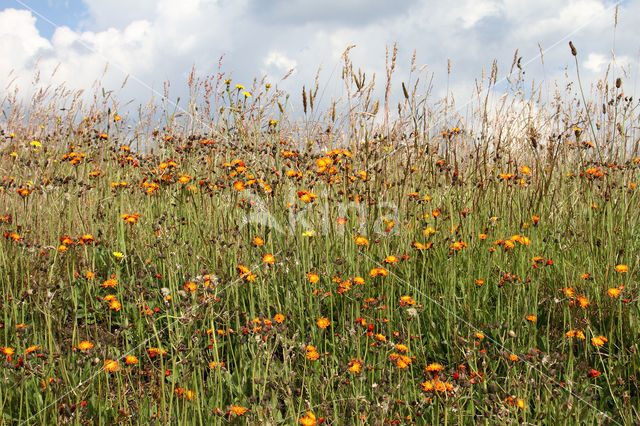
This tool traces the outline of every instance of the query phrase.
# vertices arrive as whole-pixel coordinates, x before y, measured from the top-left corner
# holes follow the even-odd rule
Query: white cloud
[[[311,85],[319,66],[324,67],[319,81],[328,87],[325,97],[344,95],[344,86],[340,79],[342,63],[340,56],[347,45],[356,44],[351,53],[356,69],[361,68],[371,78],[375,72],[378,86],[384,85],[385,46],[398,42],[400,50],[396,72],[397,84],[392,89],[396,94],[400,82],[409,80],[409,59],[416,48],[418,66],[426,63],[434,75],[435,94],[443,94],[446,87],[456,88],[456,99],[459,106],[467,100],[475,79],[490,69],[493,58],[497,58],[500,78],[508,73],[516,48],[522,57],[527,79],[563,78],[564,68],[573,64],[567,44],[570,38],[577,45],[586,80],[597,78],[608,65],[613,37],[613,12],[610,0],[543,0],[531,1],[509,0],[467,0],[455,4],[412,0],[402,6],[380,0],[334,0],[322,4],[308,0],[263,2],[259,0],[140,0],[84,0],[87,7],[86,18],[76,29],[59,27],[49,41],[39,35],[31,12],[8,9],[0,12],[0,82],[7,81],[11,68],[20,78],[17,84],[29,91],[36,61],[42,76],[46,78],[60,65],[51,83],[63,82],[72,87],[87,89],[102,73],[107,61],[111,65],[102,81],[108,90],[118,88],[127,74],[133,75],[123,95],[144,103],[152,93],[150,88],[161,89],[163,81],[172,80],[172,95],[184,94],[187,76],[194,64],[200,74],[216,74],[219,56],[224,55],[223,70],[234,72],[234,80],[247,84],[255,77],[280,78],[293,66],[297,72],[283,84],[296,93],[302,85]],[[615,46],[618,57],[635,58],[639,49],[636,34],[640,18],[640,0],[630,0],[621,6]],[[538,56],[538,43],[544,47],[558,45],[544,54],[544,70]],[[450,57],[453,67],[451,75],[447,77],[447,61]]]
[[[587,59],[584,63],[585,68],[594,73],[598,73],[602,72],[605,66],[608,62],[607,58],[604,55],[595,53],[590,53]]]

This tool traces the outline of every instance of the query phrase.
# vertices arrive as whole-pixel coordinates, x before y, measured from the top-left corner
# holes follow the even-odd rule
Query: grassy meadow
[[[462,106],[431,96],[428,75],[412,63],[411,80],[391,84],[396,55],[389,55],[384,95],[377,100],[372,79],[354,68],[346,52],[342,72],[344,98],[329,102],[318,82],[289,95],[263,80],[247,84],[224,74],[190,79],[191,99],[174,106],[159,101],[136,109],[118,104],[111,92],[100,92],[88,103],[76,92],[51,88],[22,104],[14,94],[2,99],[0,150],[0,424],[480,424],[637,424],[640,420],[639,371],[640,164],[636,102],[624,95],[624,82],[609,75],[585,94],[576,84],[526,86],[518,67],[513,67],[505,97],[495,93],[499,75],[495,66],[479,83],[471,105]],[[292,97],[301,110],[291,113]]]

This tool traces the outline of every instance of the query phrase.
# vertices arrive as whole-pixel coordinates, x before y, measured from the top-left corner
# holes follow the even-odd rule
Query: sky
[[[268,81],[291,92],[298,99],[302,85],[311,86],[320,67],[320,84],[327,98],[344,96],[344,87],[340,80],[342,54],[347,46],[356,45],[351,51],[353,64],[371,76],[375,73],[380,95],[385,72],[385,48],[397,42],[399,50],[395,82],[409,81],[411,56],[416,52],[416,65],[433,76],[433,95],[439,97],[451,91],[460,103],[470,98],[476,80],[489,73],[493,60],[497,59],[499,80],[507,76],[517,48],[528,85],[568,81],[575,78],[575,64],[568,47],[569,39],[577,46],[581,77],[587,87],[604,76],[608,65],[615,66],[615,76],[623,76],[626,91],[636,93],[640,47],[637,29],[640,24],[640,0],[620,1],[616,26],[615,0],[462,0],[454,2],[411,0],[396,2],[381,0],[133,0],[0,0],[0,84],[3,90],[18,88],[23,96],[33,93],[36,72],[41,85],[64,83],[66,87],[89,90],[99,77],[103,88],[115,91],[120,99],[145,104],[151,97],[160,98],[164,81],[171,81],[171,98],[186,97],[189,72],[195,67],[199,75],[216,74],[222,56],[222,71],[232,72],[234,82],[250,85],[254,78],[266,77]],[[285,81],[280,81],[293,67],[294,73]],[[396,96],[401,90],[397,82],[392,89]],[[129,78],[124,89],[120,87],[128,74]],[[544,50],[544,64],[540,58],[540,49]]]

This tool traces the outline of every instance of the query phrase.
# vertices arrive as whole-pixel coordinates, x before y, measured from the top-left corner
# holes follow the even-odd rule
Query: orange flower
[[[318,319],[316,323],[319,328],[324,329],[326,328],[330,325],[330,321],[325,317]]]
[[[317,425],[316,417],[315,416],[312,412],[308,411],[307,410],[306,415],[306,416],[299,419],[299,422],[304,426],[313,426]]]
[[[578,330],[570,330],[566,332],[565,335],[567,338],[571,338],[576,337],[580,339],[585,340],[586,337],[582,331]]]
[[[354,373],[360,373],[362,365],[360,362],[354,359],[352,359],[350,363],[349,370],[350,371]]]
[[[388,255],[383,261],[384,263],[391,264],[398,262],[399,259],[397,257],[393,255]]]
[[[11,357],[15,352],[13,348],[4,346],[1,349],[2,353],[6,355],[7,357]]]
[[[437,363],[431,363],[424,369],[428,372],[436,373],[440,371],[444,370],[444,367],[441,365]]]
[[[36,345],[32,345],[25,349],[25,354],[31,353],[41,349],[41,347]]]
[[[237,406],[232,406],[230,409],[231,412],[237,416],[241,416],[245,414],[248,410],[249,409],[241,406],[239,406],[235,405]]]
[[[308,360],[314,361],[318,359],[319,358],[319,354],[313,346],[307,346],[307,354],[306,356]],[[309,349],[312,348],[311,350]]]
[[[125,360],[126,364],[133,365],[138,363],[138,358],[135,356],[131,355],[127,355],[125,358]]]
[[[528,315],[525,317],[528,321],[532,322],[536,322],[537,321],[537,317],[534,315]]]
[[[595,346],[600,347],[604,346],[605,343],[609,341],[608,340],[606,337],[602,336],[598,336],[591,339],[592,344]]]
[[[179,179],[178,177],[178,182],[184,185],[185,184],[186,184],[190,181],[192,177],[190,175],[182,174],[184,175],[180,175]]]
[[[118,311],[121,309],[121,303],[117,300],[112,300],[109,305],[109,308],[113,310]]]
[[[244,191],[245,189],[245,184],[241,181],[238,181],[234,182],[233,186],[236,191]]]
[[[264,245],[264,240],[262,238],[258,237],[254,237],[253,239],[253,243],[257,246],[260,246]]]
[[[599,377],[602,373],[594,369],[590,369],[590,371],[588,373],[589,377],[595,378]]]
[[[103,369],[110,372],[115,372],[118,370],[119,366],[119,362],[111,359],[105,359]]]
[[[299,191],[297,195],[303,202],[308,203],[312,202],[312,201],[318,197],[319,196],[309,191]]]
[[[283,322],[285,318],[284,315],[280,314],[276,314],[274,317],[274,319],[277,323],[281,323]]]
[[[434,387],[432,382],[431,381],[427,381],[423,383],[421,383],[422,389],[425,392],[429,392],[434,390]]]
[[[313,272],[310,272],[306,274],[307,277],[312,284],[316,284],[319,280],[319,275]]]
[[[410,365],[412,360],[407,356],[402,355],[404,356],[399,356],[399,358],[397,360],[397,366],[401,369],[406,369]]]
[[[611,288],[607,290],[608,295],[613,298],[618,297],[620,294],[620,289],[616,288]]]
[[[78,344],[78,349],[85,351],[86,351],[94,347],[94,345],[92,342],[88,341],[83,341]]]
[[[586,297],[582,296],[580,296],[579,298],[578,296],[578,301],[582,309],[588,307],[589,303],[590,303]]]
[[[117,280],[112,278],[105,281],[101,284],[101,287],[108,288],[115,288],[117,285]]]
[[[615,270],[620,273],[626,273],[629,269],[628,265],[620,264],[614,267]]]
[[[197,288],[197,286],[195,282],[188,282],[184,284],[184,290],[186,291],[195,292]]]
[[[362,236],[358,236],[356,237],[355,238],[356,244],[360,246],[369,246],[369,240]]]
[[[378,267],[373,269],[372,269],[369,274],[371,277],[375,277],[379,275],[384,277],[388,275],[388,271],[387,270],[383,268]]]
[[[518,356],[514,354],[510,354],[509,357],[510,360],[514,362],[518,361],[519,359],[519,357]]]
[[[271,264],[272,264],[275,262],[275,258],[273,254],[265,254],[262,259],[264,263]]]

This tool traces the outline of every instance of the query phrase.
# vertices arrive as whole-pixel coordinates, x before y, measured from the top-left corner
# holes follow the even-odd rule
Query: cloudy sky
[[[376,72],[376,82],[384,81],[385,46],[399,42],[398,82],[407,77],[411,55],[416,49],[418,66],[425,64],[434,77],[434,94],[445,95],[447,84],[447,59],[451,60],[452,71],[447,87],[463,100],[470,95],[474,80],[490,69],[494,57],[498,60],[500,78],[508,72],[517,48],[528,82],[572,78],[576,69],[568,47],[569,39],[577,46],[584,80],[591,82],[603,76],[615,50],[617,75],[624,66],[632,70],[625,80],[625,89],[636,92],[640,46],[637,30],[640,25],[640,0],[620,1],[617,25],[614,29],[616,2],[609,0],[481,0],[440,1],[408,0],[401,2],[379,0],[109,0],[0,0],[0,83],[4,91],[8,85],[29,92],[35,71],[39,70],[42,84],[65,82],[66,86],[88,89],[110,63],[102,82],[107,89],[118,89],[127,74],[131,77],[119,97],[146,102],[154,92],[161,93],[163,81],[171,80],[172,96],[184,95],[188,75],[193,66],[203,75],[217,72],[220,55],[224,55],[222,70],[233,72],[235,82],[250,84],[254,77],[268,76],[268,80],[298,94],[302,85],[312,85],[318,66],[322,67],[320,82],[332,95],[341,96],[340,57],[347,45],[356,45],[351,54],[354,64],[371,74]],[[290,79],[280,84],[280,78],[292,68],[296,70]],[[544,67],[539,57],[539,45],[544,51]]]

